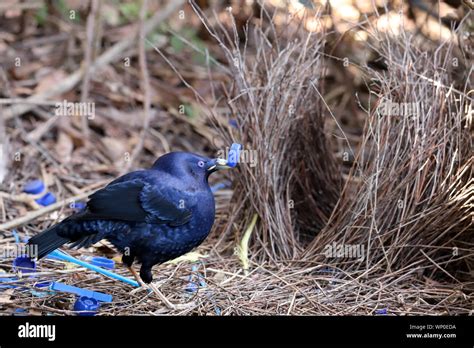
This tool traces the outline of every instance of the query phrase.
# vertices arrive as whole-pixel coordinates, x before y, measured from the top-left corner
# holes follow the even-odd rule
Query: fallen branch
[[[140,13],[139,40],[138,46],[139,54],[139,63],[142,81],[142,91],[144,95],[143,108],[144,106],[144,114],[142,130],[138,142],[132,152],[130,160],[125,168],[127,170],[129,169],[143,148],[145,136],[149,127],[151,112],[151,95],[149,75],[146,60],[145,39],[146,35],[145,28],[145,20],[148,4],[147,0],[143,0],[142,3]]]

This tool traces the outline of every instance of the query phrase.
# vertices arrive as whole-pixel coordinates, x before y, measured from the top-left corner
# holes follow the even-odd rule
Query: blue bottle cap
[[[232,168],[236,166],[239,161],[241,147],[243,146],[237,143],[233,143],[228,154],[227,165]]]
[[[36,263],[30,258],[25,256],[21,256],[16,258],[13,260],[13,271],[15,272],[20,271],[23,273],[34,273],[36,270]]]
[[[105,257],[93,257],[90,261],[91,264],[97,266],[109,269],[114,269],[115,265],[115,261],[107,258]]]
[[[36,202],[41,205],[43,206],[47,206],[52,204],[56,202],[56,198],[51,192],[47,192],[45,195],[38,199],[36,199]]]
[[[40,180],[38,179],[27,182],[26,185],[24,187],[23,192],[30,194],[36,194],[41,193],[44,189],[45,188],[44,183]]]
[[[81,297],[78,297],[73,307],[74,311],[78,312],[77,315],[82,316],[94,316],[97,312],[100,306],[99,302],[95,299],[84,296],[79,296]]]

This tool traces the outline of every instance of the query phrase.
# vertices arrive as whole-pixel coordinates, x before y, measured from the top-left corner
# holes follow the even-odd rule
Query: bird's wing
[[[166,223],[175,226],[181,225],[187,223],[193,214],[189,208],[196,203],[192,194],[170,187],[162,185],[149,183],[146,179],[141,178],[122,182],[112,183],[91,195],[87,204],[88,210],[88,214],[85,218],[103,219],[155,223]]]

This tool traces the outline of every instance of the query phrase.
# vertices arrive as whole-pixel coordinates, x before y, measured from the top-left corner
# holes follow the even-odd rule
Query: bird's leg
[[[143,288],[147,288],[146,286],[138,275],[136,271],[134,270],[132,266],[135,258],[135,256],[130,254],[126,255],[125,254],[122,256],[122,260],[123,264],[125,264],[127,268],[131,273],[135,279]]]
[[[127,269],[131,272],[135,279],[141,286],[146,288],[147,287],[146,285],[141,279],[138,274],[135,270],[131,265],[129,267],[127,264]]]

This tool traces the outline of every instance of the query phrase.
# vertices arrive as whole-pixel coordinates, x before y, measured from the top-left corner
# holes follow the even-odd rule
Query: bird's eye
[[[203,168],[205,164],[204,161],[200,160],[198,163],[198,166],[202,168],[202,166]]]

